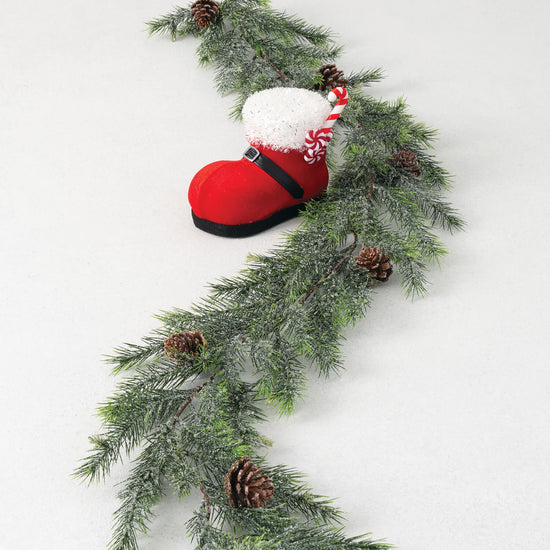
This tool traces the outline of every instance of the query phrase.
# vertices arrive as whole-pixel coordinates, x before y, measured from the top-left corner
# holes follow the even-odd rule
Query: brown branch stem
[[[273,62],[262,49],[261,47],[251,41],[241,29],[238,29],[241,35],[254,51],[256,55],[260,57],[266,61],[270,66],[278,75],[279,79],[285,82],[290,81],[290,77],[287,75],[278,67]]]
[[[338,270],[349,258],[355,249],[357,245],[358,236],[355,230],[352,227],[351,230],[354,236],[354,240],[352,244],[348,248],[347,252],[340,261],[329,269],[307,292],[298,302],[299,305],[303,305],[307,300],[311,296],[315,290],[320,287],[323,282],[334,272]]]
[[[272,68],[272,69],[276,71],[282,81],[286,81],[286,82],[290,81],[290,79],[282,70],[277,67],[267,55],[263,52],[261,54],[262,59],[264,59]]]
[[[374,172],[371,176],[369,188],[368,192],[364,199],[367,201],[372,197],[372,195],[374,188],[375,179],[375,175]]]
[[[357,121],[356,120],[356,124],[364,133],[368,133],[367,130],[364,125]]]
[[[298,302],[299,305],[303,305],[307,300],[321,285],[331,274],[339,269],[349,258],[357,246],[358,237],[357,233],[350,223],[350,228],[354,238],[353,244],[349,246],[347,251],[343,258],[336,264],[329,269],[306,293]],[[374,188],[375,178],[375,173],[371,174],[369,189],[363,200],[367,201],[371,199]]]
[[[175,426],[181,416],[186,409],[191,403],[194,398],[200,393],[205,386],[212,382],[219,372],[217,371],[211,375],[208,380],[207,380],[202,384],[196,388],[179,409],[175,415],[171,426]]]
[[[199,487],[203,495],[204,500],[206,508],[206,515],[207,521],[209,521],[211,516],[211,502],[210,498],[208,494],[204,488],[203,484],[201,483]]]

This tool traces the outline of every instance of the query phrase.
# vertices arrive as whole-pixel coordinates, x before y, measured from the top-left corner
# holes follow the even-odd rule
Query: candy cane
[[[330,92],[327,98],[330,102],[335,101],[337,98],[338,100],[336,104],[328,118],[325,126],[322,130],[327,131],[331,129],[334,125],[336,121],[339,117],[347,104],[349,100],[347,89],[343,87],[337,87]]]
[[[330,102],[338,100],[327,120],[324,127],[318,130],[312,130],[307,133],[305,142],[306,150],[304,154],[304,159],[307,163],[312,164],[322,159],[326,153],[326,148],[333,135],[332,128],[347,104],[349,100],[347,90],[341,86],[332,90],[327,97]]]

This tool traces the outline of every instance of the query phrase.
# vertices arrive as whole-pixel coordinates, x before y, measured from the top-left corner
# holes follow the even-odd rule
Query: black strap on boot
[[[243,157],[254,163],[282,186],[294,199],[301,199],[304,195],[304,190],[293,178],[274,162],[254,147],[249,147],[244,153]]]

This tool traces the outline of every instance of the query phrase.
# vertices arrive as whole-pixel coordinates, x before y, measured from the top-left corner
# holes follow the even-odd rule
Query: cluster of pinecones
[[[245,456],[235,462],[231,467],[229,471],[224,478],[224,488],[231,506],[235,508],[261,508],[270,500],[274,492],[274,487],[272,481],[266,474],[262,474],[263,469],[252,463],[249,457]]]
[[[393,268],[387,255],[379,250],[381,248],[377,247],[362,247],[358,255],[354,257],[354,261],[359,268],[367,270],[377,281],[386,282],[393,272]]]
[[[189,331],[173,334],[164,340],[164,350],[166,357],[176,362],[181,355],[199,356],[206,346],[206,340],[199,330]]]
[[[197,0],[190,7],[196,26],[202,29],[206,28],[216,20],[220,11],[220,4],[213,0]]]
[[[344,75],[343,71],[337,69],[336,64],[326,64],[319,68],[320,69],[316,72],[321,75],[322,79],[321,84],[314,84],[314,89],[320,91],[332,90],[333,88],[340,87],[344,87],[349,81],[342,75]]]
[[[402,149],[397,152],[392,154],[390,161],[393,165],[403,169],[408,172],[417,177],[420,176],[421,172],[419,163],[416,154],[412,151],[406,149]]]

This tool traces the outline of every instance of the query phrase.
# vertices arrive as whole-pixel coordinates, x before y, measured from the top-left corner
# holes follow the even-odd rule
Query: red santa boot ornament
[[[188,195],[194,222],[197,227],[212,234],[229,237],[246,237],[260,232],[295,216],[307,201],[320,195],[327,187],[329,178],[325,160],[327,146],[332,136],[332,127],[348,101],[347,91],[343,88],[336,88],[330,92],[327,99],[310,90],[294,88],[274,88],[255,93],[247,99],[242,112],[246,134],[250,147],[245,151],[242,159],[235,161],[219,161],[209,164],[198,172],[191,182]],[[333,110],[330,101],[336,100],[337,104]]]

